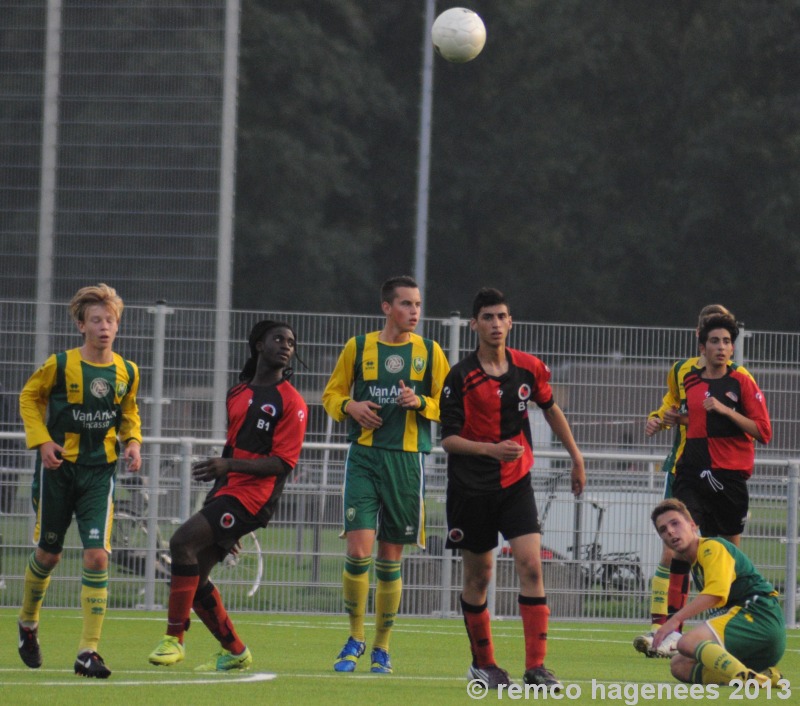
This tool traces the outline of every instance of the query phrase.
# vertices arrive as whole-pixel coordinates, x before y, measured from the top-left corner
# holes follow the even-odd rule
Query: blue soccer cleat
[[[388,652],[381,648],[374,648],[371,653],[371,673],[391,673],[393,671]]]
[[[365,642],[358,641],[351,636],[339,654],[334,665],[334,670],[338,672],[353,672],[356,667],[358,658],[364,654],[366,645]]]

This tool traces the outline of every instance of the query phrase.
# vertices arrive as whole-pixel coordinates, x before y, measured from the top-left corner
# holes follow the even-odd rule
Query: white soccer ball
[[[479,16],[471,10],[459,7],[455,7],[442,12],[433,23],[431,33],[433,45],[438,54],[450,62],[459,63],[467,62],[475,58],[484,47],[486,39],[486,30],[483,22]]]

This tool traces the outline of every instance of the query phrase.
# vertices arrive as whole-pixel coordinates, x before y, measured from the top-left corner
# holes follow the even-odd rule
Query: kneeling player
[[[711,618],[681,637],[677,644],[678,654],[671,659],[671,673],[681,682],[704,684],[727,684],[733,679],[754,680],[763,685],[770,681],[776,686],[780,676],[775,666],[783,655],[786,643],[785,621],[774,587],[759,574],[748,557],[729,541],[718,537],[704,538],[697,535],[697,527],[685,505],[677,499],[667,499],[658,504],[651,514],[652,521],[661,539],[677,556],[690,564],[692,577],[700,594],[669,618],[653,636],[654,649],[681,623],[705,611],[711,611]]]

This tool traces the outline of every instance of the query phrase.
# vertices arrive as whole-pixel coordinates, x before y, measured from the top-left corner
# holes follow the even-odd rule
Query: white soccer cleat
[[[653,647],[653,639],[654,633],[650,632],[639,636],[634,639],[633,644],[634,648],[639,652],[644,654],[649,658],[670,658],[678,654],[677,644],[682,636],[679,632],[673,630],[661,643],[655,650]]]

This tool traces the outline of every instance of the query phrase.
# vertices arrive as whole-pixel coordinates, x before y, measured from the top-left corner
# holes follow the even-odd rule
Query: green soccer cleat
[[[185,656],[185,648],[176,636],[165,635],[154,650],[150,654],[148,659],[151,664],[158,666],[167,666],[175,664],[183,660]]]
[[[238,655],[234,655],[230,651],[222,649],[214,655],[210,661],[195,668],[195,672],[218,672],[243,671],[249,669],[253,663],[252,654],[246,646],[244,652]]]

